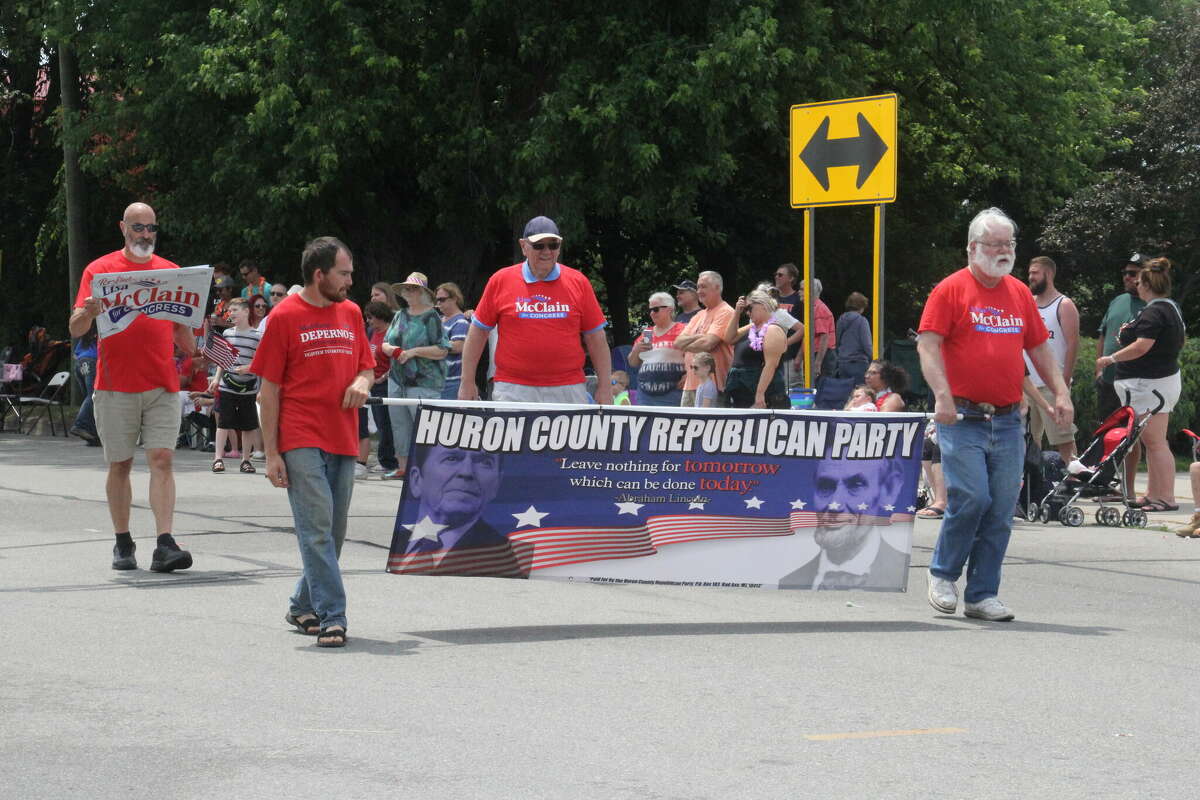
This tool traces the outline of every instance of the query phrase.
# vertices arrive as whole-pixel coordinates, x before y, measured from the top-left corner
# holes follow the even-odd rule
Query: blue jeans
[[[460,378],[446,380],[439,399],[452,400],[457,400],[461,382]]]
[[[297,448],[283,453],[289,484],[288,497],[293,513],[295,530],[301,556],[303,571],[290,602],[290,613],[297,616],[315,612],[322,627],[346,626],[346,598],[338,561],[346,533],[348,512],[353,488],[355,457],[331,454],[316,448]]]
[[[967,565],[967,578],[964,599],[973,603],[998,595],[1002,563],[1010,537],[1012,521],[1020,486],[1024,453],[1023,426],[1020,413],[1015,411],[986,421],[962,420],[953,425],[938,425],[938,440],[948,496],[948,504],[930,565],[930,573],[939,578],[955,582]]]
[[[76,361],[75,376],[84,397],[77,415],[72,426],[86,431],[94,435],[97,433],[93,407],[93,391],[97,358],[81,358]]]

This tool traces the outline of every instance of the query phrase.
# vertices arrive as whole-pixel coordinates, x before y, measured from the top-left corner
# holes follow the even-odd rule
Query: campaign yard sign
[[[906,586],[924,426],[923,415],[776,411],[617,410],[610,406],[573,410],[486,410],[431,403],[420,408],[409,457],[409,472],[397,513],[387,570],[397,574],[491,576],[627,583],[766,588],[904,590]]]
[[[211,266],[204,265],[182,268],[106,273],[96,275],[92,282],[92,296],[100,301],[103,310],[97,318],[97,329],[100,339],[124,330],[140,315],[177,322],[194,329],[201,327],[204,321],[212,275]]]

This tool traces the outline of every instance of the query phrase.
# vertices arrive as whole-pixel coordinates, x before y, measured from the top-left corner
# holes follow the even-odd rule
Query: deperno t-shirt
[[[270,313],[271,322],[264,333],[249,371],[280,386],[277,444],[280,453],[303,447],[314,447],[333,454],[356,456],[358,451],[358,411],[341,407],[346,388],[360,372],[373,370],[374,363],[359,307],[351,301],[336,302],[324,307],[314,306],[297,294],[284,298]]]

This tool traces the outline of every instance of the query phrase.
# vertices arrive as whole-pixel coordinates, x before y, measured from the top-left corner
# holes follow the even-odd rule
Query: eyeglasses
[[[1124,270],[1122,274],[1126,277],[1136,277],[1140,274],[1138,270]]]
[[[441,303],[446,302],[452,299],[451,297],[447,296],[440,297],[435,297],[435,303]]]
[[[271,291],[269,296],[276,297],[285,297],[287,292],[280,291]]]
[[[155,224],[131,223],[127,223],[127,227],[137,233],[141,233],[145,232],[156,233],[159,229],[159,225]]]
[[[255,303],[252,308],[259,309],[264,309],[266,308],[266,304],[264,303]]]
[[[654,313],[670,307],[667,306],[656,306],[648,308],[649,312]]]
[[[534,243],[530,243],[530,246],[534,249],[540,251],[548,248],[551,251],[558,251],[561,245],[561,241],[557,240],[553,240],[551,241],[542,241]]]
[[[985,247],[992,249],[1014,249],[1017,243],[1015,239],[1011,239],[995,242],[991,242],[980,240],[976,240],[977,243]]]

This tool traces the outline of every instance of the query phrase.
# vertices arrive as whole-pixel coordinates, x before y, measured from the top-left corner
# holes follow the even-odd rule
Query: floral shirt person
[[[405,350],[432,345],[448,350],[449,343],[437,311],[432,309],[413,318],[404,309],[397,312],[384,337],[386,342]],[[438,360],[416,357],[403,364],[393,359],[389,373],[392,380],[404,387],[418,387],[440,392],[446,380],[446,364],[444,359]]]

